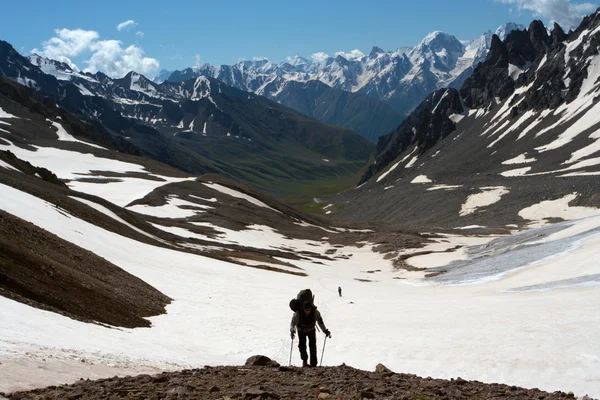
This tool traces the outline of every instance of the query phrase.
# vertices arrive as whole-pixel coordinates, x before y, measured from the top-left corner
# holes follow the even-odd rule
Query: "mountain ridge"
[[[282,89],[280,85],[270,92],[263,89],[266,84],[280,78],[286,81],[308,82],[316,80],[334,88],[368,96],[388,104],[398,112],[405,114],[412,110],[432,90],[451,85],[457,79],[464,79],[463,75],[469,75],[465,71],[475,66],[485,55],[492,33],[488,31],[465,46],[452,35],[439,31],[428,34],[419,44],[411,48],[400,48],[394,51],[384,51],[375,45],[368,55],[357,57],[344,56],[340,54],[321,61],[314,61],[298,56],[277,64],[265,59],[254,61],[241,61],[234,65],[213,66],[206,64],[174,71],[167,80],[178,81],[200,75],[211,76],[239,89],[266,95],[275,99]],[[497,34],[506,35],[515,29],[525,29],[522,25],[511,23],[498,27]]]
[[[359,188],[347,192],[337,200],[344,205],[337,211],[331,206],[332,214],[359,221],[363,218],[394,224],[401,221],[415,227],[433,224],[451,229],[467,226],[497,227],[503,223],[522,227],[524,211],[538,201],[568,202],[570,207],[599,205],[595,193],[598,189],[597,134],[598,121],[594,114],[595,99],[600,88],[597,82],[599,12],[585,18],[577,30],[567,36],[557,24],[550,34],[540,21],[533,21],[527,31],[513,30],[504,41],[493,34],[489,53],[459,89],[449,88],[434,92],[393,132],[379,139],[375,159],[361,179]],[[467,211],[469,199],[483,198],[495,190],[497,197],[475,211]],[[373,189],[382,196],[377,207],[370,206]],[[423,209],[410,204],[419,199]],[[370,210],[358,214],[355,207]]]

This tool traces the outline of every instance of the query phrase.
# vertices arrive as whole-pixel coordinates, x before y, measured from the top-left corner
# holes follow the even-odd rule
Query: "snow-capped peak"
[[[511,22],[502,25],[496,29],[495,34],[503,41],[505,40],[509,33],[513,31],[514,30],[523,30],[528,29],[523,25]]]
[[[152,97],[160,97],[158,91],[154,85],[154,83],[145,77],[133,71],[129,72],[124,79],[129,79],[129,89],[135,91],[140,92]]]
[[[34,65],[38,66],[44,73],[49,74],[54,76],[60,80],[70,80],[72,75],[73,74],[79,72],[75,66],[75,69],[70,65],[68,63],[43,57],[37,54],[33,54],[28,57],[30,62]]]
[[[297,67],[303,65],[308,65],[312,64],[312,61],[306,58],[297,55],[292,57],[287,57],[287,63],[295,67]]]
[[[383,50],[377,46],[373,46],[373,47],[370,53],[369,52],[369,57],[374,58],[372,57],[376,57],[379,54],[385,53],[384,50]]]
[[[449,44],[455,45],[457,43],[462,46],[462,43],[454,36],[441,31],[435,31],[428,34],[417,46],[418,47],[426,46],[430,48],[435,51],[439,51],[443,47],[445,47]]]
[[[463,56],[465,52],[465,47],[455,36],[439,31],[434,31],[426,36],[421,42],[410,51],[408,55],[413,65],[422,66],[428,65],[438,70],[448,72],[454,68],[459,58]]]

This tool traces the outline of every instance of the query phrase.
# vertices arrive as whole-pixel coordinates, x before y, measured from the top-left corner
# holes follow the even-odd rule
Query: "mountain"
[[[348,93],[341,88],[336,88],[315,79],[309,79],[308,72],[314,70],[314,64],[297,56],[292,62],[275,65],[266,60],[252,61],[243,61],[233,66],[221,66],[217,68],[207,64],[174,72],[168,77],[169,82],[178,82],[202,76],[212,77],[238,89],[262,95],[319,121],[344,127],[355,131],[371,141],[375,142],[379,136],[388,132],[402,121],[404,115],[381,102],[370,97],[355,93]],[[361,110],[358,114],[351,115],[345,105],[356,111]],[[336,104],[336,107],[327,107],[326,104]],[[304,79],[295,79],[300,74]]]
[[[152,79],[152,81],[158,84],[159,84],[165,81],[172,73],[172,71],[170,71],[163,69]]]
[[[278,196],[303,196],[304,189],[299,189],[298,182],[324,184],[329,185],[333,181],[349,183],[364,165],[375,147],[371,142],[346,129],[320,123],[266,98],[235,89],[211,78],[200,77],[176,83],[168,82],[159,85],[134,71],[119,79],[113,79],[101,73],[92,74],[75,71],[65,64],[32,55],[30,59],[20,56],[7,42],[0,42],[0,72],[15,81],[40,91],[68,110],[100,123],[104,134],[115,140],[126,141],[143,154],[191,173],[220,173],[241,179]],[[387,114],[383,110],[379,115],[393,119],[394,112]]]
[[[403,221],[389,229],[376,225],[340,225],[296,210],[242,183],[216,174],[192,175],[142,155],[113,149],[113,142],[96,143],[97,121],[72,113],[38,92],[0,76],[0,376],[0,397],[12,398],[260,398],[575,398],[561,390],[598,397],[597,359],[581,355],[597,354],[600,325],[597,311],[599,210],[581,206],[571,210],[573,219],[593,210],[596,216],[503,236],[471,234],[442,233],[435,224],[418,233],[405,230]],[[301,359],[289,336],[289,299],[310,286],[332,337],[317,340],[324,367],[300,369]],[[173,89],[190,90],[198,103],[219,103],[218,93],[234,89],[208,79]],[[405,209],[410,190],[388,199],[377,186],[370,186],[373,203],[358,212],[368,214],[378,209],[393,219],[395,210],[384,208],[392,199],[396,209]],[[215,367],[219,365],[240,365],[255,353],[266,353],[283,366]],[[414,211],[431,205],[425,194],[411,202]],[[352,203],[320,205],[336,215]],[[566,207],[553,205],[550,216],[559,217]],[[380,366],[368,373],[379,360],[401,375]],[[526,218],[540,218],[539,209],[526,213]],[[436,97],[447,108],[453,103]],[[549,370],[547,366],[558,359],[562,361]]]
[[[344,205],[337,212],[340,218],[357,221],[374,219],[386,223],[423,227],[433,225],[450,229],[466,226],[524,226],[528,210],[543,208],[535,204],[564,204],[563,219],[568,219],[569,210],[600,205],[598,196],[599,184],[598,136],[595,132],[600,126],[600,120],[596,117],[600,73],[596,66],[600,59],[597,43],[600,39],[600,16],[598,12],[585,18],[577,30],[567,35],[556,23],[550,34],[541,21],[533,21],[526,31],[514,30],[503,41],[496,35],[492,36],[490,49],[484,62],[480,63],[459,90],[452,88],[438,90],[429,95],[397,129],[379,139],[375,158],[363,177],[359,188],[347,192],[337,200]],[[335,207],[330,207],[331,215],[336,215]]]
[[[521,24],[518,24],[510,22],[502,25],[496,29],[495,33],[500,39],[500,40],[504,41],[509,34],[513,31],[518,30],[522,31],[527,29],[527,27]],[[487,47],[489,48],[489,43]]]
[[[469,46],[464,46],[455,36],[437,31],[429,34],[414,48],[400,48],[392,52],[387,52],[375,46],[368,55],[357,57],[339,55],[320,61],[315,61],[296,56],[287,61],[277,64],[265,59],[253,61],[241,61],[234,65],[222,65],[218,67],[207,64],[173,72],[167,80],[175,82],[203,75],[212,77],[239,89],[265,95],[280,102],[281,90],[292,91],[282,97],[310,98],[310,93],[302,93],[306,88],[299,84],[289,87],[283,84],[288,81],[305,83],[319,81],[333,88],[367,96],[387,104],[403,115],[413,110],[430,91],[449,86],[456,87],[461,85],[477,64],[484,59],[490,44],[492,33],[488,32],[470,42]],[[513,30],[524,29],[521,25],[511,23],[500,26],[496,31],[502,38]],[[287,104],[301,112],[306,112],[306,105]],[[319,119],[319,113],[315,111],[319,104],[310,108],[308,115],[315,115]],[[342,125],[353,129],[367,137],[372,136],[353,126]],[[377,121],[377,117],[371,117],[367,121]]]
[[[282,78],[278,78],[264,86],[261,90],[263,95],[312,118],[328,124],[344,127],[355,131],[371,141],[376,142],[378,137],[394,129],[403,120],[404,116],[386,104],[366,96],[362,96],[355,93],[333,88],[317,80],[313,80],[305,82],[293,81],[288,81]]]

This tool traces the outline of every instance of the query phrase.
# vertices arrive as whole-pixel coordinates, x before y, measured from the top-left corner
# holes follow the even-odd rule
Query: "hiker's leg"
[[[298,336],[299,342],[298,346],[300,353],[302,361],[303,359],[303,364],[307,362],[308,358],[306,347],[307,332],[298,331]]]
[[[316,330],[311,330],[313,331],[308,332],[309,343],[310,357],[310,365],[314,367],[318,365],[317,349],[316,342]]]

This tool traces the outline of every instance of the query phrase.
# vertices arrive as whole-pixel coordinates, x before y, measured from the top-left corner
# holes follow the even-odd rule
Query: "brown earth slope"
[[[170,302],[169,298],[149,285],[102,258],[6,212],[0,210],[0,295],[36,307],[59,313],[81,321],[90,322],[95,321],[111,325],[131,328],[151,326],[150,322],[143,318],[165,313],[165,306]]]
[[[217,399],[225,400],[230,399],[399,399],[407,400],[448,399],[509,399],[513,400],[528,399],[575,399],[574,395],[561,392],[548,393],[535,389],[528,389],[499,384],[486,384],[475,381],[467,381],[460,378],[449,380],[423,378],[415,375],[394,373],[378,365],[379,372],[367,372],[343,365],[338,367],[305,368],[260,366],[244,367],[210,367],[152,376],[144,375],[133,377],[102,379],[96,381],[82,380],[72,385],[67,385],[5,395],[11,400],[40,399]]]

